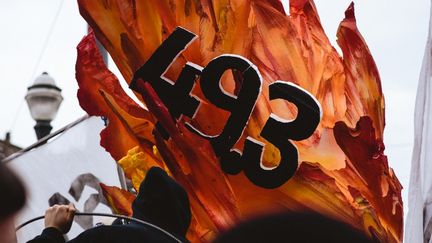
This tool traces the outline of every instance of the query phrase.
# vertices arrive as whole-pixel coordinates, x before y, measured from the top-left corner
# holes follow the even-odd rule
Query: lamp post
[[[53,78],[49,76],[47,72],[43,72],[40,76],[37,77],[32,85],[28,87],[28,91],[25,97],[32,117],[36,121],[36,125],[34,127],[36,134],[38,140],[50,134],[52,127],[50,123],[55,117],[60,105],[63,100],[61,93],[61,89],[57,87]]]

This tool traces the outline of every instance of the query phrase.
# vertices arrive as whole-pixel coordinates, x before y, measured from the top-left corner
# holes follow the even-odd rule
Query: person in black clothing
[[[121,225],[99,226],[93,228],[85,231],[75,238],[67,242],[74,243],[88,242],[97,243],[108,243],[163,242],[186,242],[186,233],[189,227],[191,220],[191,213],[187,194],[183,188],[178,184],[161,169],[153,166],[148,172],[144,181],[141,183],[139,192],[132,206],[133,212],[133,217],[147,222],[153,224],[156,228],[131,221],[131,222]],[[61,206],[57,205],[47,210],[46,214],[45,223],[46,227],[41,234],[27,243],[65,243],[63,235],[69,231],[75,210],[73,206]],[[165,231],[163,231],[157,228],[159,227]]]

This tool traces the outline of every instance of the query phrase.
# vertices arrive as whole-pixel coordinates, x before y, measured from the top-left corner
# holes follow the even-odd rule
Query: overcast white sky
[[[8,131],[12,131],[12,142],[25,148],[36,140],[33,128],[34,123],[29,114],[24,98],[27,88],[39,74],[46,70],[55,79],[62,92],[64,99],[56,119],[53,123],[54,131],[77,119],[85,114],[79,106],[76,96],[77,87],[75,77],[76,46],[86,32],[86,24],[79,14],[76,1],[66,0],[61,7],[62,0],[0,0],[0,79],[0,138]],[[386,102],[387,125],[385,132],[386,153],[389,157],[390,165],[395,168],[397,174],[405,187],[407,187],[413,140],[413,115],[416,90],[427,35],[429,19],[430,0],[361,0],[355,1],[358,26],[369,46],[380,71]],[[322,23],[331,41],[336,44],[336,30],[351,0],[315,0]],[[61,8],[46,48],[38,64],[39,57],[53,21],[60,6]]]

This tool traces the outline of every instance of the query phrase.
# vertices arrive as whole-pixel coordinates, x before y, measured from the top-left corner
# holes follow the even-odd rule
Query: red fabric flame
[[[203,66],[218,55],[229,53],[245,56],[257,66],[263,77],[263,89],[244,133],[235,147],[241,150],[244,139],[248,136],[266,142],[258,135],[271,112],[288,119],[296,116],[296,107],[284,101],[268,101],[268,85],[277,80],[291,81],[312,93],[322,105],[323,119],[311,138],[295,143],[299,151],[299,168],[295,176],[281,187],[271,190],[255,187],[244,175],[228,176],[221,171],[219,163],[208,141],[189,132],[183,125],[186,120],[205,133],[217,135],[224,125],[229,113],[221,110],[209,103],[201,93],[199,81],[192,92],[204,101],[194,119],[183,118],[175,122],[156,93],[147,82],[141,87],[144,91],[141,98],[147,109],[143,109],[132,101],[121,88],[116,77],[106,68],[97,50],[92,32],[78,45],[77,78],[80,88],[78,95],[81,105],[90,115],[103,115],[109,119],[108,125],[101,135],[101,144],[120,164],[136,186],[144,177],[147,168],[152,164],[165,169],[188,191],[194,218],[187,237],[194,242],[207,242],[217,233],[227,229],[239,221],[260,214],[281,210],[301,211],[310,210],[339,219],[378,238],[383,242],[401,242],[403,219],[401,192],[402,187],[388,164],[384,154],[383,133],[385,122],[383,97],[378,70],[367,46],[356,25],[353,3],[347,10],[338,30],[338,42],[343,54],[342,58],[331,45],[321,25],[313,0],[291,0],[289,17],[284,10],[279,0],[223,0],[219,1],[199,0],[195,1],[165,0],[132,1],[126,0],[79,0],[80,12],[94,30],[96,36],[109,52],[126,81],[130,82],[135,70],[141,66],[174,28],[181,26],[197,34],[198,38],[177,59],[165,75],[173,81],[187,61]],[[263,158],[264,166],[276,166],[280,158],[279,150],[267,143]],[[225,90],[234,93],[241,87],[241,80],[233,73],[226,73],[221,82]],[[157,132],[151,133],[157,120],[167,129],[171,139],[164,141]],[[118,197],[108,191],[107,196],[113,198]]]

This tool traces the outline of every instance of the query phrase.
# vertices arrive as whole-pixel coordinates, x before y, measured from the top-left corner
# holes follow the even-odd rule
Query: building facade
[[[6,133],[4,140],[1,140],[0,138],[0,161],[4,159],[10,155],[23,149],[15,145],[11,144],[10,139],[10,133]]]

